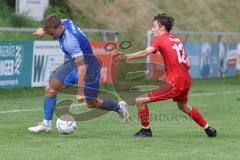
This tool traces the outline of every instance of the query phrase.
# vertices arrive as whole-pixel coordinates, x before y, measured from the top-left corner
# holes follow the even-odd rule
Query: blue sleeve
[[[79,56],[83,56],[83,52],[80,45],[79,44],[78,40],[74,37],[72,40],[72,44],[70,45],[72,45],[72,49],[71,54],[72,58],[79,57]]]
[[[91,54],[93,53],[92,50],[91,46],[87,38],[84,33],[80,30],[81,29],[70,20],[65,20],[64,23],[66,27],[69,31],[69,33],[70,31],[75,38],[76,38],[81,49],[84,54]]]

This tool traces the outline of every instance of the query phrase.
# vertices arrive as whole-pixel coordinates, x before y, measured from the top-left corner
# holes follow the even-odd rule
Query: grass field
[[[136,108],[130,106],[131,120],[128,124],[122,124],[115,113],[111,113],[94,120],[83,122],[79,122],[77,130],[71,135],[60,135],[55,128],[51,133],[32,134],[27,131],[28,127],[34,125],[41,120],[43,92],[41,88],[30,89],[0,90],[0,160],[32,160],[53,159],[60,160],[64,159],[105,160],[138,160],[142,159],[151,160],[166,160],[183,160],[187,159],[200,160],[205,160],[209,159],[214,160],[239,159],[240,155],[240,126],[239,122],[240,108],[240,78],[226,78],[223,79],[194,80],[190,94],[190,98],[189,103],[198,107],[210,124],[218,129],[218,136],[215,138],[208,138],[202,130],[193,121],[186,119],[173,102],[169,101],[151,104],[150,111],[158,115],[167,115],[168,119],[163,117],[157,117],[157,119],[151,121],[151,127],[154,134],[152,138],[133,138],[132,134],[136,132],[140,126],[137,120]],[[60,100],[66,98],[64,95],[60,95]],[[170,118],[174,114],[176,118]]]

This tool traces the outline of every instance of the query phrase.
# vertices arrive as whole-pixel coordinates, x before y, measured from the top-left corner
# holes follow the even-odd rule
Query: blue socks
[[[56,100],[56,96],[52,97],[49,97],[45,96],[44,103],[44,121],[49,122],[47,121],[51,122],[52,121],[55,108],[57,99]],[[109,99],[102,99],[103,101],[102,105],[97,108],[104,110],[114,111],[118,113],[119,113],[120,109],[120,107],[118,103],[113,101]]]
[[[49,97],[45,96],[44,103],[44,120],[51,121],[53,118],[54,111],[56,103],[56,96],[52,97]]]
[[[106,98],[102,99],[103,100],[103,104],[97,108],[104,110],[114,111],[118,113],[119,113],[120,107],[118,103],[113,101],[109,99],[104,99]]]

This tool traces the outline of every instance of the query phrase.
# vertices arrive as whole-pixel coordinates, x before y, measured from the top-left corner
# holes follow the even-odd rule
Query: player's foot
[[[50,132],[52,129],[52,124],[48,124],[48,125],[41,122],[36,126],[28,128],[29,131],[32,132],[36,133],[41,132]]]
[[[143,128],[132,136],[137,137],[152,137],[152,132],[150,128],[148,129],[143,129]]]
[[[128,107],[127,103],[123,101],[120,101],[119,104],[120,107],[119,116],[122,121],[122,122],[126,123],[127,122],[129,118]]]
[[[205,130],[206,134],[210,137],[216,137],[217,135],[217,130],[214,128],[210,126],[206,129]]]

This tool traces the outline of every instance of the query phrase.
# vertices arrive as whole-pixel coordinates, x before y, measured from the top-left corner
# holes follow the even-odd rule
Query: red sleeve
[[[150,46],[154,48],[156,50],[152,53],[155,54],[156,54],[156,53],[159,49],[159,42],[157,38],[154,38],[156,39],[152,39],[154,40],[152,41]]]

